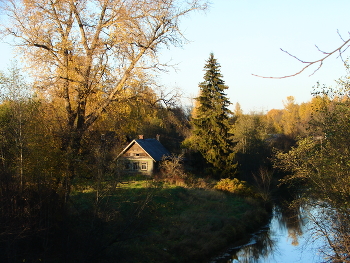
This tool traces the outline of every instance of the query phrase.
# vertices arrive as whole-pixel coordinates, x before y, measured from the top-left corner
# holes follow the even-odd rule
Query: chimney
[[[159,142],[160,136],[159,134],[156,134],[156,138]]]
[[[144,135],[138,135],[139,139],[144,139]]]

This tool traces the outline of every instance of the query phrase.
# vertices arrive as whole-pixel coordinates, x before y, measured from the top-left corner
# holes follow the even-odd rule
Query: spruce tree
[[[212,52],[204,68],[205,72],[204,81],[199,84],[200,92],[199,96],[196,99],[196,106],[193,112],[191,121],[192,127],[192,135],[187,139],[186,143],[191,148],[199,151],[209,164],[210,163],[221,172],[225,175],[225,174],[234,172],[236,168],[236,164],[233,163],[234,155],[232,137],[229,133],[230,128],[229,123],[229,118],[232,113],[227,107],[231,104],[224,91],[228,89],[223,80],[220,71],[220,66]]]

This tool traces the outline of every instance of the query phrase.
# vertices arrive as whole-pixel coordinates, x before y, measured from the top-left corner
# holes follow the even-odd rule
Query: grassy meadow
[[[244,197],[216,190],[208,185],[203,188],[183,186],[179,186],[162,181],[144,180],[139,178],[118,184],[115,190],[97,200],[95,191],[87,189],[75,193],[72,199],[71,211],[73,215],[67,228],[71,238],[65,249],[72,257],[65,259],[74,262],[207,262],[210,258],[229,245],[244,240],[253,231],[266,222],[268,214],[258,200],[250,197]]]

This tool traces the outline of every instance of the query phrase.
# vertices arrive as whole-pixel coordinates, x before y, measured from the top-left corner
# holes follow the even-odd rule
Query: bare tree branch
[[[302,69],[297,72],[293,74],[279,77],[268,77],[255,74],[251,74],[254,76],[262,78],[279,79],[287,78],[296,76],[300,74],[306,70],[308,68],[314,65],[318,65],[318,67],[308,76],[311,76],[315,74],[323,65],[324,61],[331,56],[336,53],[339,53],[339,56],[342,60],[344,63],[344,58],[343,60],[342,55],[349,47],[350,39],[349,37],[346,41],[340,36],[343,42],[343,44],[337,47],[337,48],[330,52],[326,52],[321,50],[317,45],[315,45],[318,51],[322,53],[324,56],[317,60],[311,61],[305,61],[300,59],[294,55],[285,50],[281,49],[285,53],[301,62],[301,63],[306,64]],[[339,32],[338,30],[338,34],[339,36]]]

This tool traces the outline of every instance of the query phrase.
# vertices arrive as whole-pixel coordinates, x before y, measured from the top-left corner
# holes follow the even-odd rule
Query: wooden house
[[[151,175],[157,170],[159,163],[165,157],[170,156],[170,152],[161,144],[159,140],[159,136],[157,136],[157,139],[151,138],[144,139],[142,134],[141,136],[140,134],[139,139],[133,141],[127,146],[121,152],[116,159],[123,164],[125,171],[131,173],[140,173],[144,174]]]

